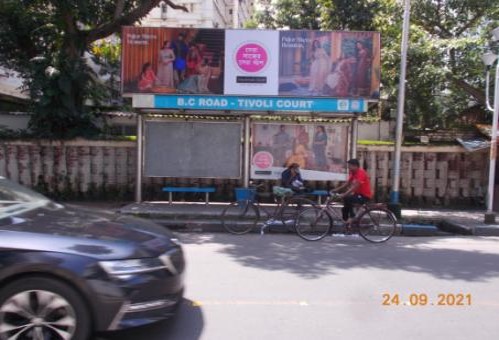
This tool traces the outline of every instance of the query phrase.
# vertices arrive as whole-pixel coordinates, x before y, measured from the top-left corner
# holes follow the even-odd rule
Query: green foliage
[[[98,131],[93,122],[95,117],[84,104],[86,100],[91,100],[95,103],[116,99],[117,95],[116,88],[117,80],[111,77],[108,84],[97,83],[98,76],[92,72],[86,59],[93,43],[121,30],[121,26],[132,24],[148,13],[160,0],[5,0],[1,0],[0,8],[0,64],[18,72],[26,81],[24,85],[31,94],[33,113],[30,127],[36,136],[51,138],[71,138],[77,136],[95,135]],[[100,63],[102,72],[114,74],[119,67],[119,48],[115,45],[108,45],[104,42],[93,45],[99,52],[95,57],[95,62]],[[167,1],[168,5],[176,7],[172,2]]]
[[[319,0],[320,5],[322,6],[321,15],[322,22],[321,26],[323,29],[342,30],[362,30],[371,31],[376,29],[375,24],[375,17],[382,8],[384,2],[380,1],[360,0],[362,1],[340,0]]]
[[[298,1],[292,0],[280,0],[276,1],[264,1],[264,9],[261,11],[255,14],[256,21],[265,28],[270,28],[274,29],[278,28],[301,29],[307,29],[316,30],[320,28],[320,15],[321,11],[320,0],[302,0]]]
[[[491,30],[499,25],[499,7],[496,0],[479,0],[475,1],[463,0],[411,0],[411,19],[406,82],[406,99],[405,108],[407,124],[416,128],[435,127],[448,127],[468,120],[461,116],[471,104],[484,106],[484,70],[480,58]],[[382,40],[382,97],[388,98],[383,107],[382,117],[388,117],[391,110],[396,108],[399,82],[403,10],[401,1],[393,0],[318,0],[313,2],[304,0],[276,0],[268,3],[256,17],[261,27],[307,29],[318,21],[318,28],[325,30],[355,30],[380,31]],[[303,13],[315,13],[309,17]],[[300,20],[294,20],[298,14]]]

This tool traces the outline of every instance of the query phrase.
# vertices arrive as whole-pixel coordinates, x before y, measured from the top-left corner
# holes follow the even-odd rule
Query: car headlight
[[[107,261],[103,261],[99,262],[100,265],[108,274],[116,276],[126,275],[130,275],[155,271],[167,268],[163,262],[156,258],[149,258],[147,259],[133,259],[127,260]]]

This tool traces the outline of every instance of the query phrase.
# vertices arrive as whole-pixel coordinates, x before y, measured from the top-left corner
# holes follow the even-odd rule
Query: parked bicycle
[[[311,207],[301,211],[297,217],[295,226],[297,234],[304,239],[310,241],[317,241],[323,238],[337,229],[344,232],[348,229],[343,220],[341,212],[338,203],[339,195],[331,192],[324,205]],[[379,243],[387,241],[394,235],[397,225],[397,220],[394,214],[382,203],[366,203],[356,207],[357,209],[356,214],[350,225],[351,231],[357,233],[367,241],[375,243]]]
[[[289,231],[295,232],[296,216],[305,209],[316,206],[314,202],[307,198],[305,194],[296,194],[292,190],[274,185],[272,193],[266,192],[258,192],[257,189],[262,187],[262,185],[247,188],[247,196],[232,203],[225,208],[222,213],[221,218],[223,226],[228,232],[239,235],[251,232],[260,222],[260,233],[263,234],[265,230],[273,226],[284,227]],[[261,203],[259,199],[269,198],[273,198],[273,203],[267,204]]]

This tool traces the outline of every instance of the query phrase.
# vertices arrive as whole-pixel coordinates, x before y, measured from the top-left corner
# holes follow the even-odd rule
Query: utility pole
[[[401,154],[402,138],[404,114],[405,92],[406,71],[407,61],[407,55],[409,31],[410,19],[410,0],[404,0],[405,2],[404,8],[403,27],[401,47],[401,59],[400,74],[398,98],[397,111],[397,118],[396,133],[394,157],[393,168],[393,178],[392,191],[390,197],[390,207],[397,217],[400,217],[401,213],[400,202],[400,195],[399,191],[400,185],[400,172]]]

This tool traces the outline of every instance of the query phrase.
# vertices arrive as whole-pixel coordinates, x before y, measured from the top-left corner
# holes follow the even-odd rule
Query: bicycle
[[[230,233],[239,235],[248,233],[254,229],[261,220],[261,211],[266,215],[266,219],[261,226],[260,230],[260,234],[264,234],[265,229],[275,226],[285,226],[291,232],[295,232],[296,217],[299,212],[307,208],[314,207],[315,203],[306,197],[306,193],[302,194],[296,194],[290,189],[274,186],[272,193],[256,191],[263,185],[249,187],[251,193],[250,197],[233,202],[224,209],[221,216],[222,224],[226,231]],[[265,207],[257,198],[265,198],[272,196],[275,202]]]
[[[352,221],[351,226],[352,231],[357,233],[367,241],[374,243],[380,243],[385,242],[393,236],[396,230],[397,224],[397,220],[394,214],[382,203],[366,203],[357,206],[357,211],[355,216]],[[344,224],[341,213],[339,210],[337,201],[340,196],[331,192],[324,205],[319,207],[314,207],[302,210],[296,219],[296,223],[295,228],[298,235],[302,238],[309,241],[317,241],[323,238],[334,230],[334,224],[340,222],[346,230],[345,222]]]

